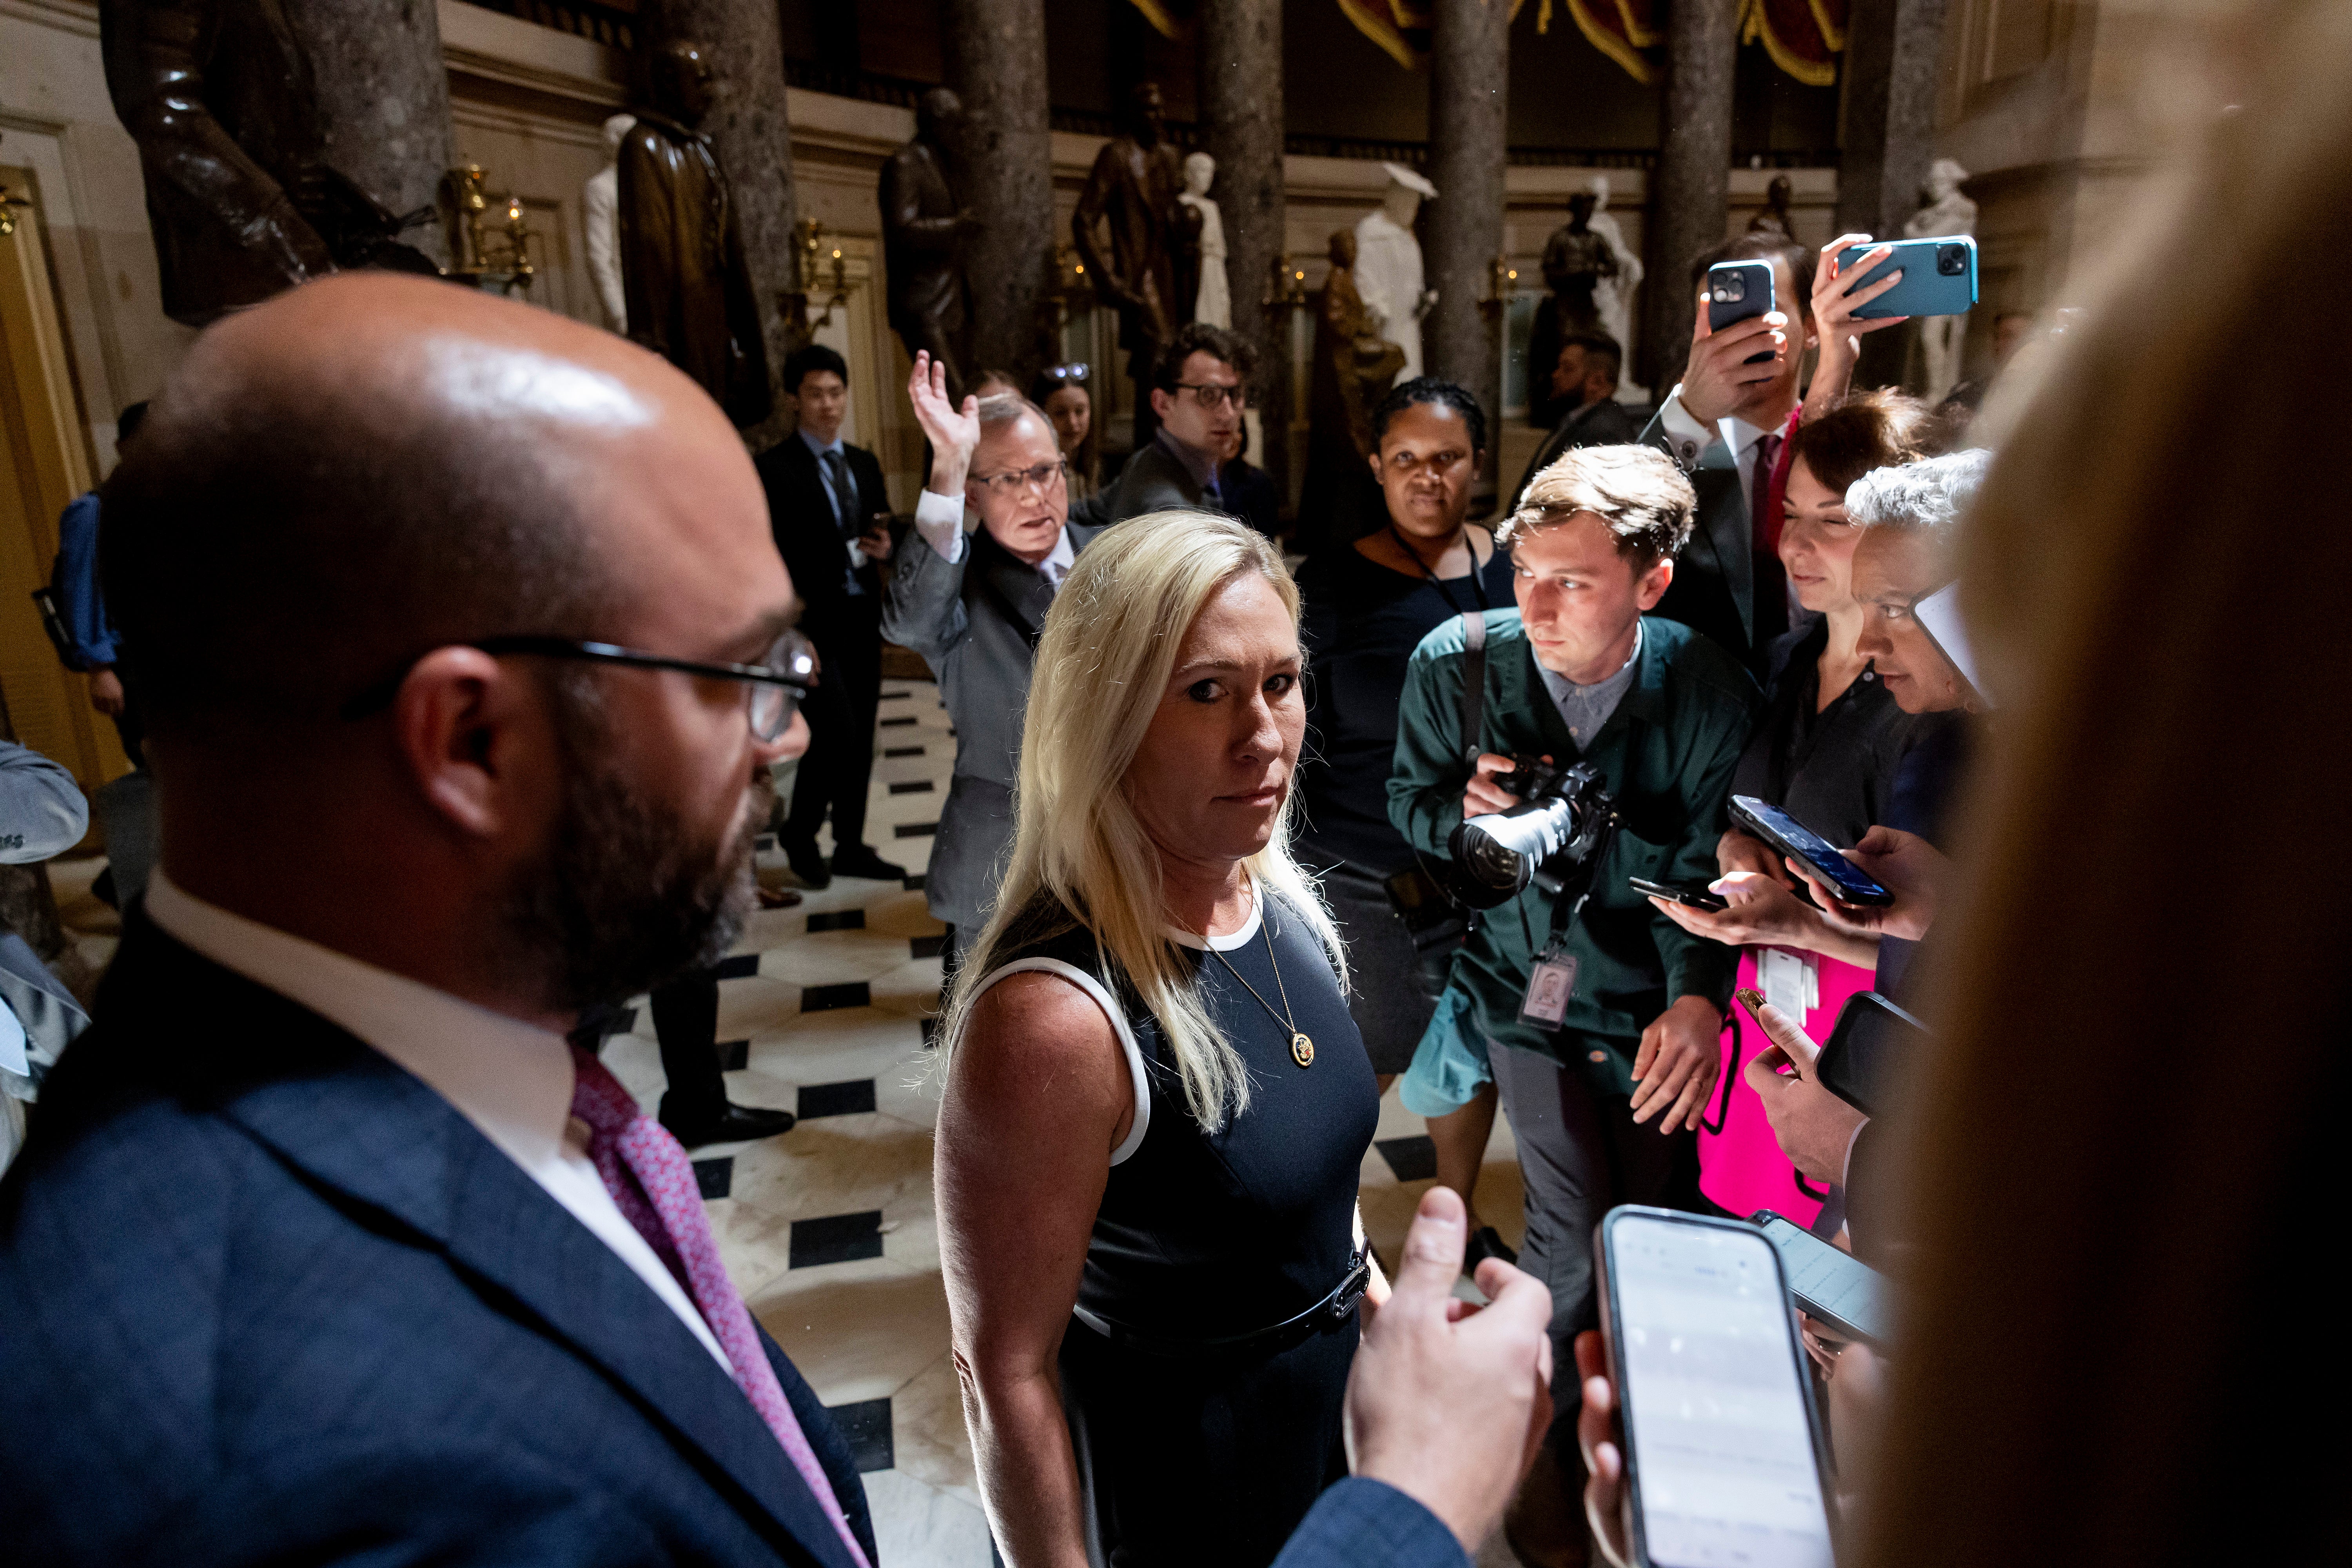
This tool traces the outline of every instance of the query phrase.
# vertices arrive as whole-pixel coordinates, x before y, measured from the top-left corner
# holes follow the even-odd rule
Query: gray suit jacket
[[[1183,463],[1156,439],[1130,456],[1110,490],[1103,513],[1114,522],[1167,509],[1201,507],[1202,489]]]
[[[961,561],[948,564],[913,531],[902,544],[883,608],[882,636],[920,655],[936,677],[959,739],[954,771],[926,876],[927,904],[935,917],[960,927],[977,927],[992,901],[1013,827],[1011,803],[1036,638],[1054,595],[1041,574],[1010,555],[983,529],[968,534]],[[1074,551],[1081,552],[1102,530],[1073,522],[1067,531]]]
[[[1682,468],[1696,493],[1697,515],[1692,538],[1676,560],[1675,580],[1653,613],[1685,625],[1713,639],[1762,680],[1769,647],[1759,647],[1753,635],[1754,575],[1748,500],[1733,454],[1719,437],[1694,455],[1684,453],[1667,431],[1662,414],[1652,417],[1640,440],[1665,453]]]

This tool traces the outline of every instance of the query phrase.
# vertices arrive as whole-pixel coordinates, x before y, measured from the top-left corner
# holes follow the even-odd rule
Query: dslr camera
[[[1465,903],[1478,909],[1497,907],[1537,881],[1556,896],[1563,885],[1559,871],[1583,864],[1598,852],[1620,819],[1597,768],[1581,762],[1563,766],[1514,755],[1512,771],[1494,777],[1496,786],[1520,798],[1521,804],[1509,810],[1466,818],[1452,834],[1447,847],[1457,872],[1454,892]]]

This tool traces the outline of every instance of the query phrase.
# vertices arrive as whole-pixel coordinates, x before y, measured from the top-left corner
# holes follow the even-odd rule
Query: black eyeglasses
[[[778,740],[789,729],[803,693],[815,685],[817,662],[814,647],[799,631],[786,631],[769,648],[758,665],[688,661],[601,642],[525,635],[491,637],[457,644],[496,656],[521,655],[593,661],[645,668],[673,670],[706,678],[746,682],[746,717],[754,737],[764,743]],[[387,707],[422,653],[396,671],[348,700],[339,711],[344,720],[357,720]]]
[[[1223,403],[1230,401],[1237,410],[1244,407],[1245,403],[1245,388],[1238,384],[1228,386],[1207,384],[1184,384],[1175,383],[1175,390],[1191,392],[1200,407],[1213,411]]]

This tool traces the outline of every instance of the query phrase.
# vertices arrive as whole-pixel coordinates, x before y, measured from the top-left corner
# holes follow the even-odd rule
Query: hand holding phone
[[[1802,862],[1834,889],[1839,901],[1861,906],[1885,906],[1894,901],[1891,894],[1827,842],[1781,809],[1755,796],[1733,795],[1729,809],[1734,820],[1780,851],[1788,859]]]
[[[1743,275],[1738,300],[1715,301],[1711,286],[1703,292],[1700,308],[1695,314],[1692,348],[1683,375],[1679,402],[1695,421],[1710,427],[1736,409],[1760,386],[1782,374],[1791,343],[1788,331],[1790,319]],[[1769,263],[1733,264],[1761,268],[1767,279],[1772,275]],[[1718,328],[1714,320],[1719,305],[1724,311],[1724,324]],[[1761,310],[1750,308],[1760,300]]]
[[[1602,1339],[1618,1431],[1611,1433],[1590,1378],[1578,1427],[1595,1484],[1622,1506],[1628,1561],[1663,1568],[1705,1568],[1730,1561],[1832,1568],[1824,1457],[1811,1400],[1811,1384],[1780,1257],[1762,1233],[1739,1222],[1622,1205],[1603,1216],[1596,1238]],[[1606,1486],[1612,1458],[1622,1462],[1622,1488]],[[1592,1367],[1581,1340],[1577,1346],[1580,1373]]]

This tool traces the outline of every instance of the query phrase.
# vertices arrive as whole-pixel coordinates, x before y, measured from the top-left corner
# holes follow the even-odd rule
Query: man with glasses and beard
[[[1149,401],[1159,424],[1151,441],[1131,455],[1112,488],[1103,512],[1113,522],[1162,510],[1195,506],[1230,513],[1234,509],[1221,489],[1221,468],[1228,454],[1239,452],[1247,381],[1255,361],[1248,343],[1230,331],[1195,321],[1181,328],[1158,358]]]
[[[215,326],[194,345],[104,492],[106,588],[148,716],[165,847],[81,1039],[48,1079],[26,1149],[0,1187],[0,1278],[17,1310],[1,1353],[13,1414],[44,1446],[15,1458],[11,1531],[28,1560],[347,1560],[379,1552],[445,1561],[873,1562],[874,1542],[854,1457],[727,1279],[685,1154],[592,1055],[565,1042],[581,1014],[723,953],[747,917],[769,766],[806,745],[796,701],[811,669],[751,463],[720,410],[678,371],[614,335],[435,281],[356,272],[300,288]]]

